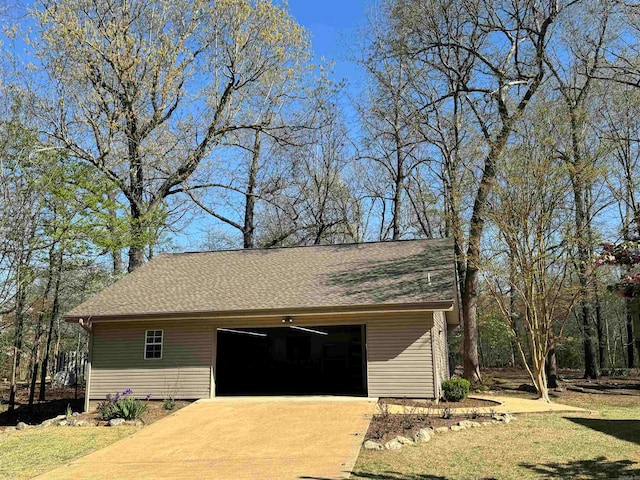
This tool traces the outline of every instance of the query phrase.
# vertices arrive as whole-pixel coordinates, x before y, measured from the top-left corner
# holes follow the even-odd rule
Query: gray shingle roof
[[[450,239],[432,239],[388,242],[266,249],[203,252],[161,255],[78,306],[66,315],[67,319],[126,316],[216,312],[278,311],[335,307],[375,306],[443,302],[453,302],[455,298],[453,245]]]

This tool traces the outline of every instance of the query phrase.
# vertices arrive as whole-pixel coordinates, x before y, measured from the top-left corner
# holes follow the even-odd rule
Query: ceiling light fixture
[[[328,335],[328,332],[324,332],[307,328],[305,328],[297,326],[290,326],[290,328],[307,332],[322,335]]]
[[[248,331],[234,330],[232,329],[218,328],[218,331],[221,331],[233,333],[242,334],[260,337],[265,337],[268,335],[267,334]]]

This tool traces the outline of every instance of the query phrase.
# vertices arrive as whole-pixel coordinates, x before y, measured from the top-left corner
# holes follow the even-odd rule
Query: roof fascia
[[[186,320],[213,319],[243,319],[290,316],[295,317],[301,317],[323,315],[329,316],[346,315],[354,315],[388,313],[430,312],[437,311],[451,312],[456,308],[455,301],[451,301],[416,303],[408,304],[390,304],[304,308],[234,311],[182,312],[170,312],[110,315],[106,314],[96,315],[85,315],[63,316],[64,320],[69,323],[76,323],[82,320],[85,324],[90,322],[157,320],[173,320],[177,319]]]

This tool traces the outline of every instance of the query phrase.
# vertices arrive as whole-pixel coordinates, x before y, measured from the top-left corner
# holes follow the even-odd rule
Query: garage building
[[[449,376],[446,332],[458,324],[458,315],[453,246],[449,238],[354,244],[169,254],[162,254],[66,314],[65,321],[78,323],[90,333],[90,366],[87,381],[87,402],[104,399],[106,395],[132,388],[136,397],[195,399],[226,395],[348,395],[376,397],[438,398],[441,381]]]

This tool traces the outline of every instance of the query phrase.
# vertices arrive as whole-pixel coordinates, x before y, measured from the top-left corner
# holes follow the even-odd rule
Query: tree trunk
[[[261,132],[257,131],[255,134],[255,138],[252,156],[252,161],[249,169],[249,173],[245,198],[245,209],[243,231],[243,248],[255,248],[255,207],[256,199],[255,195],[257,174],[259,169],[259,161],[261,149]]]
[[[53,340],[55,323],[59,313],[60,295],[59,296],[62,272],[63,249],[60,248],[56,260],[57,264],[54,285],[54,295],[52,308],[49,314],[50,315],[45,349],[43,353],[43,357],[41,373],[39,397],[39,401],[44,401],[46,396],[46,378],[49,366],[49,359],[51,352],[51,345]]]
[[[129,258],[128,269],[127,269],[129,273],[133,271],[137,268],[143,265],[144,261],[144,247],[136,246],[133,245],[129,247],[129,252],[128,256]]]
[[[21,356],[23,340],[26,304],[26,292],[20,274],[18,280],[18,288],[16,296],[15,323],[13,359],[9,398],[8,411],[12,412],[15,408],[15,400],[21,360]]]
[[[474,382],[481,382],[478,352],[477,317],[477,297],[478,271],[474,267],[468,266],[466,273],[465,286],[463,298],[464,340],[463,364],[464,368],[464,377],[468,380]]]
[[[116,224],[117,212],[115,207],[116,195],[114,191],[107,193],[108,207],[108,211],[110,220],[107,223],[107,228],[111,235],[111,242],[119,243],[120,239],[116,237],[120,234],[117,230]],[[122,272],[123,268],[122,254],[121,249],[116,247],[111,251],[113,271],[114,275],[118,275]]]
[[[112,259],[113,273],[116,275],[120,274],[123,270],[122,252],[118,249],[114,249],[112,252]]]
[[[402,197],[404,185],[404,177],[401,156],[401,152],[397,151],[397,175],[395,181],[395,188],[393,200],[392,236],[393,241],[400,239],[401,233],[401,217]]]
[[[594,343],[592,324],[592,310],[589,298],[591,294],[590,281],[592,277],[588,270],[591,263],[590,246],[588,207],[586,203],[588,192],[585,176],[586,166],[581,152],[580,129],[581,122],[578,118],[577,106],[567,99],[567,104],[570,111],[572,170],[571,180],[574,198],[575,216],[575,235],[577,243],[577,270],[580,288],[580,308],[578,312],[583,328],[584,363],[585,367],[584,378],[596,379],[599,375],[597,360],[597,354]]]
[[[143,228],[141,224],[141,217],[137,209],[132,204],[131,211],[132,217],[130,226],[132,243],[129,248],[128,259],[129,257],[128,268],[129,273],[133,271],[137,268],[143,265],[145,256],[144,253],[145,247],[143,238],[144,236]]]
[[[595,301],[596,332],[597,333],[598,347],[598,354],[599,366],[600,370],[605,368],[605,360],[606,338],[605,334],[604,329],[600,299],[598,294],[597,285],[594,287]]]
[[[545,367],[547,376],[547,384],[548,388],[558,388],[557,377],[557,364],[555,352],[555,348],[551,348],[548,354]]]
[[[15,407],[15,401],[17,382],[17,372],[20,366],[20,349],[17,343],[16,339],[14,342],[12,367],[10,383],[10,389],[8,405],[8,411],[10,412],[14,411]]]
[[[33,406],[35,395],[35,390],[37,382],[38,371],[39,367],[39,341],[40,333],[38,330],[36,342],[33,347],[33,354],[32,352],[33,359],[31,376],[30,380],[30,384],[28,404],[30,410]]]
[[[540,400],[550,404],[550,398],[549,398],[547,385],[548,380],[546,377],[544,365],[545,361],[542,361],[541,364],[537,362],[534,363],[534,377],[536,386]]]
[[[583,299],[580,313],[582,320],[584,338],[583,339],[585,370],[583,378],[588,379],[598,379],[599,374],[596,357],[597,357],[594,342],[592,330],[590,308],[587,302]]]
[[[633,313],[631,305],[632,300],[627,300],[626,305],[626,342],[623,343],[626,344],[626,351],[627,367],[632,369],[635,365],[634,343],[633,320]]]

